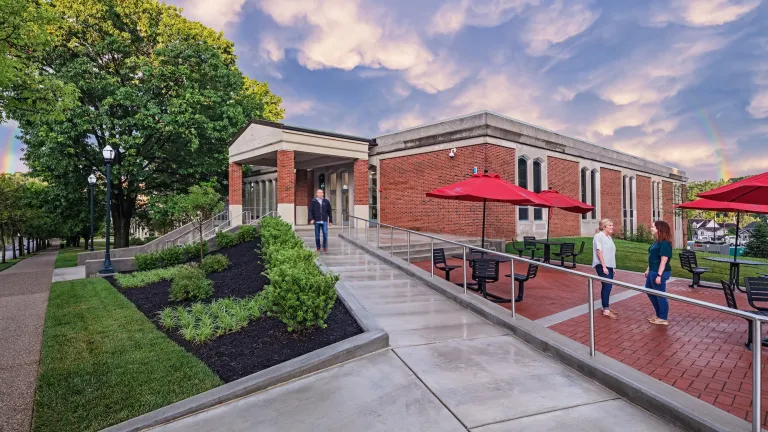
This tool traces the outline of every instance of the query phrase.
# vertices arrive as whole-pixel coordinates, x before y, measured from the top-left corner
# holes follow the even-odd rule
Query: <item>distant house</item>
[[[691,219],[692,235],[692,239],[695,241],[715,241],[724,239],[727,232],[725,227],[714,220],[698,219]]]

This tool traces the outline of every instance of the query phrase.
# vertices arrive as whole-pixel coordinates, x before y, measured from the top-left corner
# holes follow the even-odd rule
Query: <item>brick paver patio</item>
[[[600,317],[598,308],[595,321],[596,347],[598,351],[678,388],[745,420],[751,421],[752,353],[743,346],[746,341],[747,322],[743,319],[678,302],[670,302],[669,327],[651,325],[645,318],[654,311],[645,294],[640,294],[612,303],[612,308],[619,313],[619,321]],[[540,268],[537,278],[525,283],[525,301],[516,304],[516,312],[529,319],[538,320],[587,303],[586,279],[554,270]],[[723,291],[702,288],[690,289],[687,280],[676,279],[667,283],[669,292],[725,306]],[[588,313],[582,313],[549,326],[555,331],[587,345],[589,336]],[[643,274],[618,270],[616,279],[640,285],[644,282]],[[506,297],[510,297],[510,279],[502,277],[501,281],[489,287],[489,291]],[[762,408],[763,424],[767,426],[766,415],[768,408],[768,381],[763,377]],[[745,294],[737,292],[737,304],[744,310],[750,310]],[[451,281],[459,283],[464,279],[460,268],[452,272]],[[600,283],[595,283],[594,300],[600,300]],[[509,274],[509,263],[501,263],[501,275]],[[430,261],[413,263],[429,271]],[[578,270],[590,273],[595,272],[587,266],[579,266]],[[612,296],[621,293],[624,289],[614,286]],[[525,272],[526,266],[517,265],[517,273]],[[763,354],[763,370],[768,362],[768,356]],[[459,265],[461,260],[448,260],[452,264]],[[443,273],[436,271],[435,276],[443,277]],[[501,305],[509,308],[509,303]]]

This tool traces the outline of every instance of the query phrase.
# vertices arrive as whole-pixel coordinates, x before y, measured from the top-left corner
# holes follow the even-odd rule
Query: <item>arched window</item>
[[[587,168],[582,168],[580,175],[580,184],[581,198],[581,202],[588,203],[587,192]],[[587,219],[587,214],[582,214],[582,219],[585,220]]]
[[[533,161],[533,191],[536,193],[540,193],[542,190],[542,165],[541,161],[537,159]],[[534,220],[543,220],[543,208],[534,208]]]
[[[520,157],[517,164],[517,168],[518,186],[523,188],[528,189],[528,184],[527,177],[528,179],[527,166],[527,159],[524,157]],[[518,206],[519,218],[520,221],[525,221],[529,220],[529,208]]]
[[[590,173],[590,203],[594,208],[591,213],[591,217],[593,220],[596,219],[597,199],[596,185],[597,183],[597,170],[593,169]]]

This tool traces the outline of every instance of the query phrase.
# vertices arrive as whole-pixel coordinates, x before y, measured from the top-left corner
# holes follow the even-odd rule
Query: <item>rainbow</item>
[[[717,126],[705,107],[701,107],[698,111],[699,116],[702,121],[716,156],[719,157],[719,179],[727,180],[733,177],[732,172],[729,167],[726,158],[726,153],[724,140],[717,127]]]
[[[15,138],[19,126],[11,126],[6,123],[5,127],[0,128],[0,173],[12,173],[22,168],[20,160],[21,154],[20,149],[20,144]]]

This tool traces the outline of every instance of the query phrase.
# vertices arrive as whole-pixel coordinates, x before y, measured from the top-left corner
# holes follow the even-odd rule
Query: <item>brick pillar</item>
[[[289,150],[279,150],[277,153],[277,211],[279,216],[288,223],[295,224],[295,194],[296,178],[294,156],[294,152]]]
[[[304,224],[308,223],[308,207],[309,203],[308,186],[308,171],[303,169],[297,169],[295,177],[295,202],[296,224]]]
[[[233,226],[242,225],[242,204],[243,193],[242,170],[242,165],[235,163],[229,163],[229,176],[228,180],[229,190],[229,217],[232,221]]]
[[[622,234],[623,223],[622,204],[622,175],[620,171],[606,168],[600,168],[600,175],[601,213],[601,217],[611,219],[614,224],[614,233],[615,237],[620,238]]]
[[[662,181],[662,220],[669,224],[674,246],[675,230],[674,215],[673,192],[673,186],[672,182],[666,181]]]
[[[354,189],[354,200],[353,215],[360,218],[367,219],[369,218],[369,176],[368,159],[357,159],[354,163],[353,173]]]

